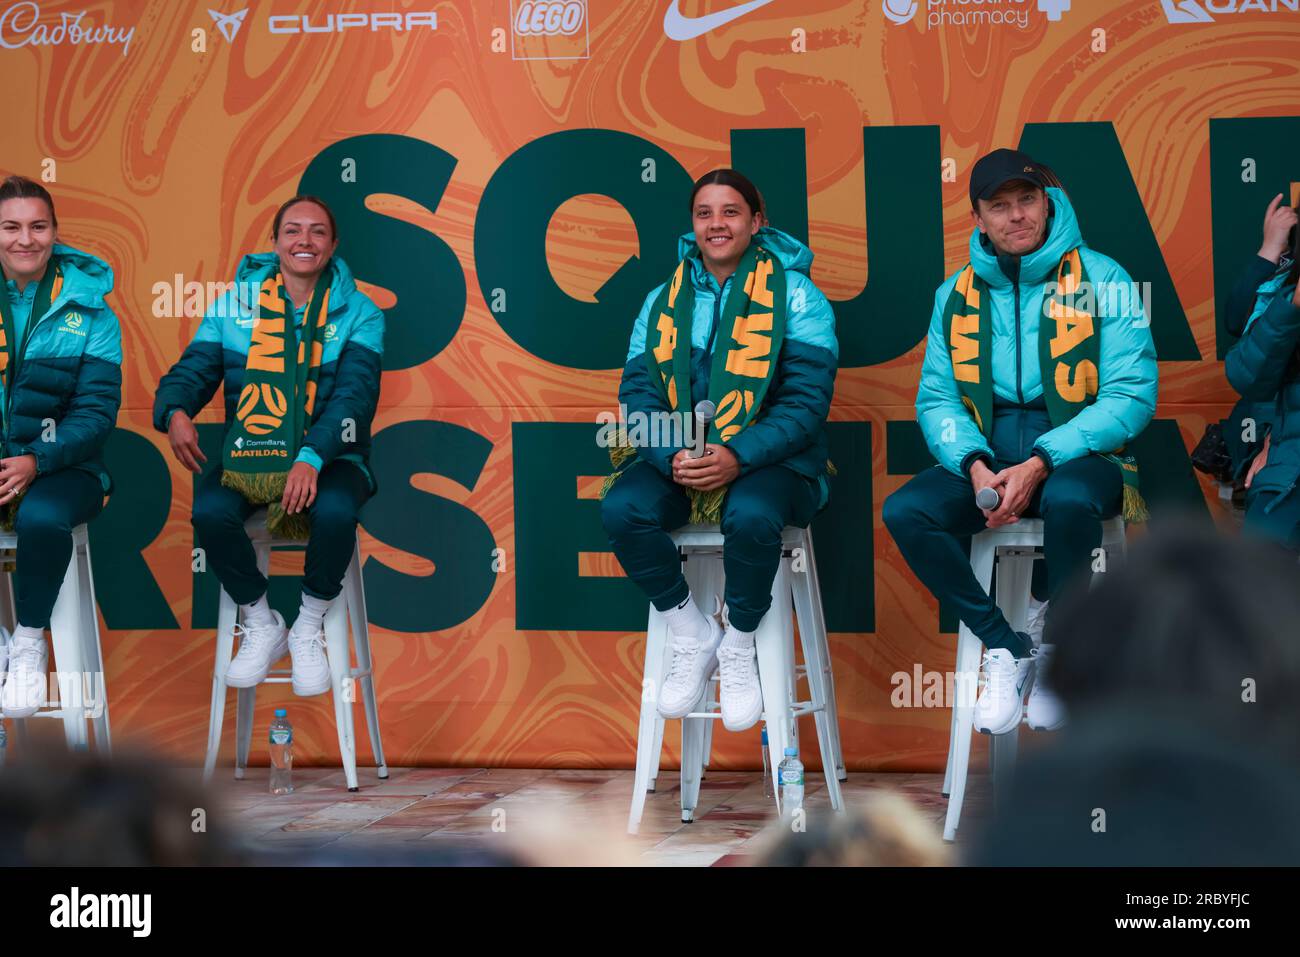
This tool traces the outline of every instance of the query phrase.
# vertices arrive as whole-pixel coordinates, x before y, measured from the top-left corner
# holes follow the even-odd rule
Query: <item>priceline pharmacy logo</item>
[[[953,26],[1011,26],[1026,30],[1036,21],[1035,12],[1044,15],[1048,21],[1060,21],[1064,13],[1070,10],[1072,0],[882,0],[882,9],[886,18],[896,25],[911,23],[924,6],[926,28]]]

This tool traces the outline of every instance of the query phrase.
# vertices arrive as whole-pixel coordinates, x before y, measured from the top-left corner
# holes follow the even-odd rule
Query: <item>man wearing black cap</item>
[[[1069,200],[1050,172],[1020,151],[998,149],[979,160],[972,171],[970,187],[973,224],[969,261],[937,290],[916,404],[918,421],[938,466],[920,473],[885,501],[883,519],[912,570],[934,595],[954,609],[985,646],[983,687],[976,705],[975,728],[988,734],[1007,733],[1019,724],[1035,658],[1045,673],[1052,647],[1041,642],[1048,602],[1072,576],[1088,571],[1101,544],[1101,521],[1121,513],[1131,522],[1145,518],[1134,461],[1123,449],[1149,422],[1155,410],[1157,365],[1148,322],[1129,275],[1115,261],[1086,247]],[[1027,632],[1015,632],[974,576],[961,540],[982,530],[1016,522],[1021,516],[1044,519],[1044,562],[1037,563]],[[1063,708],[1041,680],[1029,697],[1029,721],[1032,727],[1054,729],[1064,722]],[[997,493],[997,505],[981,509],[974,497],[985,488]]]

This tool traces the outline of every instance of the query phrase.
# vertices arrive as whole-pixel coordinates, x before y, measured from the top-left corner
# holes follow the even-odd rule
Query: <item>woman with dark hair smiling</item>
[[[113,287],[113,270],[99,258],[60,244],[53,198],[40,183],[14,175],[0,183],[0,262],[6,287],[0,297],[0,407],[3,411],[3,455],[0,459],[0,524],[18,534],[14,579],[16,626],[12,639],[0,632],[0,706],[8,717],[28,717],[46,703],[48,650],[44,635],[72,554],[71,529],[97,516],[112,482],[98,457],[116,422],[121,393],[121,340],[119,322],[104,300]]]
[[[839,357],[831,306],[808,276],[813,254],[803,243],[767,225],[761,196],[751,182],[735,170],[718,169],[696,182],[688,205],[695,229],[678,240],[679,264],[672,277],[648,295],[635,324],[618,397],[630,416],[693,421],[694,405],[707,398],[716,405],[705,454],[696,459],[680,443],[623,445],[612,451],[616,472],[606,481],[602,520],[620,564],[668,620],[673,660],[658,690],[658,709],[665,718],[680,718],[692,710],[714,670],[719,670],[721,715],[728,730],[743,730],[758,721],[764,707],[756,667],[755,631],[771,603],[771,587],[780,562],[782,529],[787,525],[806,526],[829,498],[826,421]],[[689,522],[719,523],[724,537],[726,629],[715,619],[716,604],[702,608],[688,588],[669,531]]]
[[[324,646],[323,618],[337,596],[353,552],[358,512],[376,489],[367,464],[371,422],[379,399],[384,313],[357,287],[346,264],[334,254],[338,244],[334,217],[321,199],[298,195],[279,208],[272,226],[273,251],[245,256],[238,267],[236,287],[209,308],[192,343],[159,384],[154,405],[154,427],[167,433],[176,459],[195,474],[206,461],[192,419],[224,380],[226,428],[221,462],[203,478],[196,493],[192,521],[208,564],[242,612],[241,644],[225,678],[230,687],[256,686],[286,651],[292,656],[292,687],[299,696],[321,694],[331,686]],[[259,506],[267,506],[267,525],[273,534],[307,540],[301,607],[291,632],[267,601],[268,580],[260,571],[243,523]]]

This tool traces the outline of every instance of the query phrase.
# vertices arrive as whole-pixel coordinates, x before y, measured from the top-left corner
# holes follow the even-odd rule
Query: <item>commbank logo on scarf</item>
[[[246,431],[255,435],[265,435],[277,429],[281,424],[288,407],[286,398],[282,390],[268,383],[254,384],[244,385],[239,398],[236,414]]]

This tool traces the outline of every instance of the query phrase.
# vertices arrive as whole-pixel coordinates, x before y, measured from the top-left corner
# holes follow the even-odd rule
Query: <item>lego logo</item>
[[[535,36],[574,35],[584,23],[586,10],[584,0],[525,0],[519,5],[514,24],[514,33],[519,36]]]
[[[249,383],[242,388],[237,405],[236,417],[243,425],[246,431],[254,435],[266,435],[279,427],[287,410],[287,401],[282,390],[267,383],[259,385]],[[259,405],[264,406],[267,412],[257,412]]]

